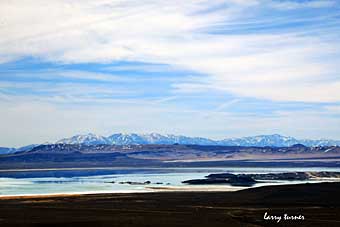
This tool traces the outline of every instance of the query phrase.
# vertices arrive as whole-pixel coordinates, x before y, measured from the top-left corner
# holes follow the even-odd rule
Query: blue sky
[[[35,0],[19,1],[0,1],[0,146],[18,146],[34,143],[52,142],[72,135],[92,132],[103,135],[119,132],[149,133],[153,132],[207,137],[216,139],[263,134],[277,133],[303,138],[325,138],[340,139],[340,2],[333,0],[243,0],[189,1],[81,0],[39,1]]]

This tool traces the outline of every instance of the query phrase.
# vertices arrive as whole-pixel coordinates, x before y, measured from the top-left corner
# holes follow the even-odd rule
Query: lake
[[[63,194],[80,194],[103,193],[124,193],[141,192],[170,191],[174,190],[185,191],[230,191],[244,189],[248,187],[238,187],[227,185],[188,185],[180,183],[186,180],[203,178],[209,174],[226,172],[231,173],[274,173],[304,171],[330,171],[339,172],[340,168],[327,168],[323,167],[307,168],[263,168],[259,167],[253,168],[232,168],[105,168],[77,169],[17,170],[8,171],[4,170],[0,170],[0,196]],[[257,187],[267,185],[292,184],[293,183],[320,182],[326,180],[312,180],[308,181],[269,181],[256,184],[252,187]],[[149,181],[152,183],[145,185],[140,185],[120,184],[127,181],[136,182],[142,182]]]

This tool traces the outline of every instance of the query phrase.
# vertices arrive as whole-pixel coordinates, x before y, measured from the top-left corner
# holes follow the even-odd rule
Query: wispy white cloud
[[[124,65],[110,66],[104,68],[105,70],[110,71],[129,71],[148,72],[172,72],[178,70],[178,68],[175,68],[169,65],[159,64],[132,64],[128,65]]]
[[[325,8],[333,6],[337,3],[336,2],[332,0],[317,0],[301,1],[297,1],[286,0],[282,1],[272,1],[272,4],[271,2],[272,7],[283,10],[288,10],[306,8]]]
[[[340,99],[340,72],[339,4],[335,1],[326,1],[217,0],[160,1],[156,0],[139,1],[135,0],[54,0],[47,1],[39,0],[0,1],[0,63],[10,62],[29,57],[41,62],[51,62],[56,65],[71,65],[75,63],[100,63],[101,72],[77,69],[46,70],[16,73],[17,80],[10,81],[10,74],[2,73],[0,87],[0,113],[1,125],[0,134],[5,135],[1,142],[15,141],[16,135],[32,143],[36,137],[42,140],[57,139],[68,134],[92,131],[105,134],[115,131],[159,132],[214,137],[219,137],[278,132],[299,137],[317,137],[321,135],[333,137],[339,134],[339,118],[335,117]],[[274,103],[287,102],[298,103],[303,102],[314,103],[314,108],[322,102],[329,107],[313,112],[285,110],[260,116],[255,112],[233,113],[230,109],[239,105],[245,99],[267,100]],[[147,75],[158,71],[170,73],[164,79],[168,84],[146,83]],[[205,94],[217,93],[230,97],[213,103],[204,103]],[[138,71],[146,74],[139,79],[127,74],[116,75],[116,71]],[[110,63],[123,61],[141,63],[126,65],[110,65]],[[185,75],[183,80],[175,73],[179,71],[190,72],[194,76]],[[158,96],[149,91],[169,89]],[[198,101],[201,107],[192,106]],[[32,127],[36,132],[31,137]],[[20,129],[11,125],[22,125]],[[91,79],[96,83],[86,83]]]
[[[324,108],[326,112],[331,114],[338,115],[339,115],[340,118],[340,106],[339,104],[337,105],[331,105],[327,106]]]
[[[331,102],[340,100],[340,96],[334,92],[340,89],[339,80],[333,77],[339,70],[339,55],[339,40],[335,38],[308,37],[292,33],[282,34],[250,34],[230,35],[226,34],[212,35],[201,31],[204,27],[207,31],[217,23],[231,21],[252,21],[246,16],[253,6],[258,12],[265,7],[297,8],[306,7],[332,7],[334,1],[307,1],[302,3],[295,1],[215,1],[142,1],[116,1],[100,0],[95,2],[89,1],[48,1],[50,2],[28,1],[1,1],[0,14],[2,25],[0,32],[0,52],[8,59],[30,56],[38,57],[49,61],[69,63],[90,62],[109,62],[117,60],[127,60],[166,64],[170,66],[192,70],[206,75],[206,82],[209,88],[221,89],[235,95],[275,100],[287,101]],[[107,80],[106,76],[97,75],[97,79]],[[200,87],[193,81],[191,86]],[[327,80],[332,75],[333,81]]]
[[[230,107],[240,101],[238,100],[240,99],[231,99],[233,100],[223,103],[216,108],[215,111],[225,110],[226,109]]]

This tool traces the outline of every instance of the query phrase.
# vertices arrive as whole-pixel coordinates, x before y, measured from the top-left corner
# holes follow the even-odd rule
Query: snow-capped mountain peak
[[[172,135],[170,134],[164,135],[156,133],[145,134],[127,133],[118,133],[105,137],[90,133],[83,135],[78,135],[57,141],[57,143],[72,144],[76,144],[95,145],[99,144],[120,145],[133,145],[156,144],[181,144],[204,145],[212,145],[235,146],[252,146],[263,147],[267,146],[274,147],[288,147],[296,144],[300,144],[311,147],[316,146],[329,146],[340,145],[340,141],[332,140],[299,140],[292,137],[279,135],[280,134],[265,135],[251,136],[247,137],[216,140],[198,137],[190,137],[178,135]]]
[[[108,143],[107,138],[102,136],[91,133],[87,133],[89,134],[79,135],[77,135],[57,141],[56,143],[71,144],[83,144],[87,145],[102,144],[106,144]]]
[[[259,147],[268,146],[273,146],[278,147],[291,146],[295,144],[298,144],[299,142],[298,140],[292,137],[283,136],[278,134],[273,134],[271,135],[262,135],[246,137],[229,139],[222,140],[222,143],[226,145],[241,146],[261,146]]]

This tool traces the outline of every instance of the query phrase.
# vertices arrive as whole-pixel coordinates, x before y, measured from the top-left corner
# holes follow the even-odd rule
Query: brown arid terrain
[[[131,145],[127,146],[109,145],[55,144],[39,145],[31,150],[8,154],[0,155],[0,169],[6,170],[11,169],[63,168],[98,167],[209,167],[235,167],[312,167],[340,167],[340,146],[322,147],[307,147],[300,145],[294,145],[290,147],[254,147],[220,146],[180,145]]]
[[[23,226],[56,226],[69,227],[80,226],[84,227],[91,226],[99,227],[104,226],[158,226],[207,226],[211,227],[218,226],[328,226],[340,226],[340,183],[320,183],[318,184],[309,184],[274,186],[261,187],[234,192],[163,192],[151,193],[117,194],[69,195],[10,197],[1,197],[0,202],[0,226],[18,227]],[[295,217],[295,220],[284,220],[284,214]],[[267,213],[266,217],[271,219],[266,221],[263,216]],[[281,220],[273,219],[281,216]]]

